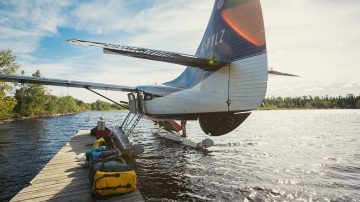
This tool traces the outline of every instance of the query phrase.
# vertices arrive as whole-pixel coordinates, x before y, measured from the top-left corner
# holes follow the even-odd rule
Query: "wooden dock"
[[[91,197],[91,185],[88,179],[88,167],[84,165],[84,161],[79,161],[76,157],[87,150],[85,145],[92,144],[94,138],[89,135],[90,131],[88,130],[82,130],[77,133],[75,137],[64,146],[37,175],[30,183],[27,187],[20,191],[16,196],[11,199],[11,201],[124,201],[145,201],[138,190],[134,192],[123,195],[121,195],[100,200],[96,200]]]

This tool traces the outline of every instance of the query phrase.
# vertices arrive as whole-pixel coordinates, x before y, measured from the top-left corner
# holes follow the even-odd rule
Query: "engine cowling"
[[[213,113],[211,114],[203,115],[199,117],[199,123],[202,130],[207,134],[211,136],[219,136],[224,135],[232,131],[238,127],[251,113],[241,113],[237,114],[231,113]]]

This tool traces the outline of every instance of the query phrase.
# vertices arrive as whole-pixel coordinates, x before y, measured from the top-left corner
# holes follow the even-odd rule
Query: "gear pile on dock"
[[[59,151],[42,169],[29,183],[29,184],[16,194],[10,201],[64,201],[104,201],[143,202],[144,200],[138,188],[135,191],[126,184],[132,185],[130,180],[123,178],[130,175],[132,179],[136,178],[134,174],[122,174],[127,172],[131,173],[131,166],[124,164],[120,157],[115,157],[114,155],[110,155],[111,158],[106,157],[105,153],[119,153],[118,147],[110,149],[102,155],[96,156],[88,155],[90,159],[95,157],[96,161],[92,160],[89,162],[86,161],[86,150],[90,151],[96,138],[90,134],[90,130],[79,130],[73,138],[67,143]],[[114,186],[128,186],[125,188],[115,189],[115,193],[112,191],[108,191],[109,186],[102,184],[109,180],[113,181],[109,185]],[[94,177],[91,177],[92,181],[97,180],[96,187],[98,189],[94,195],[93,186],[89,179],[89,174]],[[105,148],[101,140],[98,141],[100,148]],[[130,193],[122,194],[118,193],[124,191]],[[109,172],[103,169],[108,169],[115,172]],[[112,137],[116,135],[112,131]],[[116,175],[112,177],[106,177],[110,175]],[[93,131],[97,131],[97,126]],[[93,175],[89,171],[92,170]],[[106,178],[98,180],[102,177]],[[95,166],[101,166],[98,168]]]
[[[87,151],[85,155],[86,157],[86,161],[89,162],[89,173],[88,177],[92,185],[92,192],[94,197],[98,198],[105,197],[127,193],[135,191],[137,188],[137,176],[134,170],[130,166],[126,164],[125,160],[122,158],[121,153],[117,147],[115,142],[113,138],[113,134],[111,130],[105,127],[105,121],[101,119],[98,122],[98,126],[92,129],[90,135],[95,136],[96,138],[93,144],[87,146],[92,146]]]

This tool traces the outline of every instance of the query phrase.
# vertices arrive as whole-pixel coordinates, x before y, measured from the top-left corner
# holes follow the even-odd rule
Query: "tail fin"
[[[208,89],[212,89],[221,82],[217,79],[213,79],[224,73],[228,73],[227,86],[223,85],[223,90],[228,92],[222,96],[226,97],[229,111],[241,111],[254,109],[262,103],[266,93],[268,73],[265,32],[264,23],[260,0],[216,0],[209,23],[202,40],[196,53],[197,56],[216,59],[229,62],[230,66],[225,68],[214,74],[208,82],[201,82],[209,86]],[[211,74],[197,72],[197,75],[203,80],[211,75]],[[191,79],[195,80],[193,76]]]
[[[216,0],[213,9],[207,28],[195,55],[202,58],[215,59],[221,61],[227,61],[228,64],[217,71],[213,72],[203,70],[189,67],[175,80],[165,83],[165,85],[175,86],[181,88],[195,88],[206,94],[213,95],[217,100],[217,109],[222,110],[235,111],[239,111],[255,109],[262,102],[266,92],[268,72],[265,35],[263,18],[260,0]]]
[[[213,9],[212,14],[203,38],[197,50],[196,55],[201,57],[214,58],[224,61],[235,61],[244,58],[264,53],[266,50],[266,43],[263,19],[260,2],[259,0],[216,0]]]
[[[211,59],[216,59],[220,61],[224,61],[233,62],[245,58],[266,53],[266,44],[264,26],[260,0],[215,0],[215,2],[211,16],[203,37],[195,55],[199,57]],[[197,84],[202,80],[207,78],[211,73],[189,67],[176,79],[164,84],[185,88],[190,88]]]

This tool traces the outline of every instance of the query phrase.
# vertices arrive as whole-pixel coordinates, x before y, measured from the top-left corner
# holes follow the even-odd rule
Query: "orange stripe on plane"
[[[248,41],[256,46],[261,46],[265,45],[266,40],[265,39],[265,35],[264,26],[261,8],[260,1],[256,0],[247,1],[236,6],[232,8],[222,10],[221,15],[225,21],[236,33],[240,35]],[[253,11],[249,13],[249,10]]]

